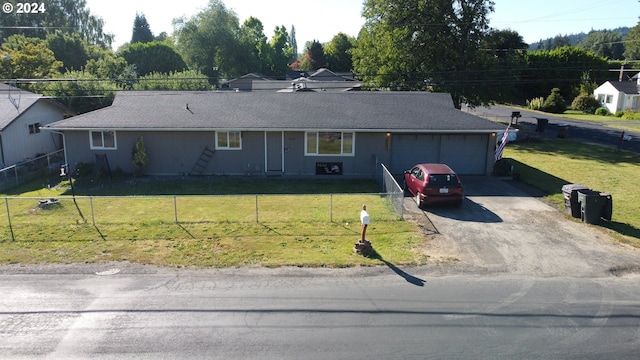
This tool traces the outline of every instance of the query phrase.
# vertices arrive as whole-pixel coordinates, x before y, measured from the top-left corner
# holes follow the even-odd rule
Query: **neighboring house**
[[[380,172],[379,163],[384,163],[395,173],[401,173],[416,163],[433,162],[447,162],[457,173],[483,175],[492,173],[497,131],[503,130],[503,126],[455,109],[449,94],[420,92],[351,92],[347,93],[313,92],[284,93],[262,92],[136,92],[118,92],[112,106],[47,125],[44,129],[64,133],[68,165],[94,162],[98,155],[106,155],[110,168],[132,173],[131,155],[137,137],[143,137],[149,161],[144,172],[151,175],[180,175],[193,174],[234,175],[253,174],[291,176],[342,175],[346,177],[375,178]]]
[[[6,84],[0,84],[0,168],[13,165],[24,160],[59,150],[63,147],[61,135],[50,132],[42,132],[40,128],[74,114],[71,110],[56,102],[45,98],[41,95],[28,92]]]
[[[238,91],[274,91],[285,92],[308,91],[325,91],[336,92],[360,90],[362,83],[353,79],[353,75],[339,75],[325,68],[316,71],[311,74],[304,72],[295,72],[289,74],[298,74],[299,76],[295,78],[284,80],[272,79],[257,73],[250,73],[235,79],[230,80],[222,84],[222,89]]]
[[[629,110],[634,111],[640,111],[640,91],[639,93],[640,80],[636,74],[632,81],[607,81],[594,90],[594,95],[597,100],[612,113]]]

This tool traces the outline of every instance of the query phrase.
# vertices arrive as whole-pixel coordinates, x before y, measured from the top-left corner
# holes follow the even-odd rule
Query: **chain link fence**
[[[383,188],[386,196],[389,200],[393,208],[399,217],[402,219],[404,218],[404,189],[400,186],[395,178],[384,164],[380,164],[382,168],[382,176]]]
[[[64,163],[64,149],[21,162],[5,168],[0,169],[0,191],[5,191],[17,187],[34,179],[38,178],[59,180],[60,168]]]
[[[366,204],[373,222],[394,221],[399,220],[394,206],[388,201],[390,195],[386,193],[370,194],[271,195],[151,196],[110,196],[4,197],[0,209],[0,241],[14,240],[23,241],[58,239],[65,236],[82,238],[82,231],[121,226],[129,226],[133,229],[176,224],[193,224],[222,223],[248,224],[289,223],[295,226],[317,223],[354,224],[359,222],[359,215],[362,205]]]

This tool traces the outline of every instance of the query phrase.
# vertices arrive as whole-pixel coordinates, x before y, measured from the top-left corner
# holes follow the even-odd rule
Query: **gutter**
[[[198,132],[209,131],[213,132],[218,131],[253,131],[257,132],[272,131],[310,132],[319,131],[363,132],[384,133],[421,133],[444,134],[458,133],[461,134],[474,134],[485,133],[489,134],[504,131],[504,128],[469,130],[454,130],[456,129],[442,130],[404,129],[406,128],[391,129],[341,128],[235,128],[231,127],[211,128],[76,128],[52,128],[43,127],[42,129],[54,132],[61,131],[97,131],[150,132],[156,131],[159,132]]]

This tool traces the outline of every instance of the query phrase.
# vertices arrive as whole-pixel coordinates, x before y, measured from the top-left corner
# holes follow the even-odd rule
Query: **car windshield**
[[[453,174],[432,174],[430,175],[429,176],[429,184],[434,185],[449,185],[458,184],[458,180],[456,176]]]

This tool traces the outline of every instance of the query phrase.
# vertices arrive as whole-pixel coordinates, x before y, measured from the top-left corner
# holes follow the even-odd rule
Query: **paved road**
[[[611,124],[611,122],[604,122],[600,123],[587,121],[577,121],[553,116],[553,114],[547,114],[519,109],[500,105],[496,105],[489,107],[481,107],[469,111],[475,114],[492,120],[509,121],[512,111],[520,111],[522,116],[517,123],[522,126],[522,131],[529,135],[533,134],[542,137],[556,137],[558,133],[558,124],[569,124],[569,129],[568,138],[581,140],[616,147],[618,146],[623,130],[613,128],[604,124]],[[621,149],[640,153],[640,132],[623,131],[628,135],[632,136],[632,140],[623,142]],[[545,118],[550,121],[543,133],[535,132],[537,125],[537,118]],[[640,121],[625,121],[626,124],[632,123],[640,125]]]
[[[5,359],[420,359],[637,359],[640,342],[640,278],[538,278],[515,276],[486,277],[468,276],[433,276],[424,269],[400,269],[396,268],[325,270],[286,269],[269,270],[263,269],[203,271],[161,269],[116,264],[122,271],[113,275],[99,276],[88,271],[79,274],[60,266],[43,274],[0,274],[0,352]],[[85,269],[109,270],[108,265],[97,267],[89,265]]]

